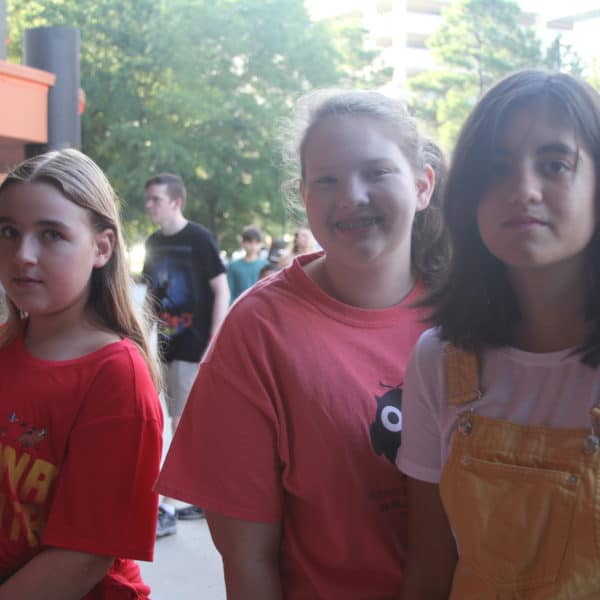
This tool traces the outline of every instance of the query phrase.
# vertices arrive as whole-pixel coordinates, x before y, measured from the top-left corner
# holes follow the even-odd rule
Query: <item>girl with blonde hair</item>
[[[0,449],[7,471],[0,483],[0,598],[108,599],[148,598],[150,590],[142,581],[134,559],[152,560],[158,498],[152,489],[161,456],[162,415],[156,389],[158,378],[150,357],[145,329],[136,315],[129,296],[129,279],[114,192],[98,165],[75,149],[35,156],[16,167],[0,185],[0,282],[5,290],[9,316],[0,333]]]

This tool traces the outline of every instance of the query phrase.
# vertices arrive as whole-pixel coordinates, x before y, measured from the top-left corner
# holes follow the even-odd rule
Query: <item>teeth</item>
[[[349,230],[373,225],[379,222],[381,220],[375,216],[371,218],[367,218],[349,221],[339,221],[335,223],[336,228],[343,230]]]

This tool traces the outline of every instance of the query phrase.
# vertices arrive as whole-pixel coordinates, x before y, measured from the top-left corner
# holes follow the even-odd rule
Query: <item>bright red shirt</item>
[[[47,546],[118,558],[109,573],[85,598],[111,600],[148,597],[149,589],[141,580],[138,566],[131,559],[152,560],[155,536],[157,497],[152,488],[157,475],[161,455],[162,415],[159,401],[147,368],[137,348],[128,340],[116,342],[78,359],[56,362],[37,359],[28,353],[21,334],[0,352],[0,580],[7,578]]]
[[[282,522],[281,569],[285,600],[349,600],[390,600],[398,598],[404,568],[406,515],[405,482],[394,463],[401,436],[401,387],[408,355],[424,327],[421,313],[408,305],[417,300],[422,290],[418,285],[402,305],[382,310],[367,310],[345,305],[327,296],[304,272],[301,265],[315,259],[315,254],[301,257],[289,268],[260,282],[233,306],[201,367],[161,474],[157,489],[172,497],[181,498],[211,511],[242,520],[261,522]]]

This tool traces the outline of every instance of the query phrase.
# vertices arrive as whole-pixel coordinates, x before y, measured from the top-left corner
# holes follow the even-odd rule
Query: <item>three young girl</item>
[[[393,467],[399,446],[398,466],[408,475],[409,539],[404,598],[590,598],[600,594],[597,482],[600,472],[600,375],[598,185],[600,174],[600,99],[592,89],[568,76],[525,71],[502,80],[477,104],[458,141],[448,182],[445,213],[454,246],[449,275],[428,301],[437,327],[420,336],[402,391],[406,358],[422,329],[423,312],[412,308],[428,284],[444,271],[445,246],[433,191],[440,156],[420,136],[401,106],[374,93],[343,93],[310,99],[299,106],[304,119],[295,144],[300,171],[299,185],[310,225],[324,252],[300,257],[288,269],[260,283],[235,305],[204,360],[162,474],[160,491],[205,507],[213,538],[223,557],[229,598],[396,598],[405,571],[405,484]],[[0,280],[8,296],[9,319],[0,330],[0,446],[3,476],[0,482],[0,598],[37,598],[41,589],[50,598],[145,598],[149,593],[131,559],[152,556],[157,498],[151,490],[160,459],[162,421],[145,334],[129,302],[122,242],[112,190],[96,164],[74,150],[26,160],[0,186]]]
[[[76,150],[67,150],[38,156],[21,164],[0,184],[0,281],[7,295],[8,319],[0,330],[0,598],[24,600],[38,598],[112,600],[149,597],[149,588],[142,582],[137,565],[130,559],[152,559],[158,499],[152,488],[158,472],[161,450],[162,416],[155,386],[157,377],[150,357],[145,332],[129,299],[129,280],[113,189],[97,165]]]
[[[598,501],[600,470],[600,239],[598,223],[600,194],[600,96],[588,86],[567,75],[524,70],[505,79],[490,90],[473,110],[459,137],[447,183],[445,214],[454,249],[446,283],[429,300],[437,328],[422,334],[409,365],[405,389],[403,441],[397,465],[409,476],[409,559],[403,599],[592,598],[600,597],[600,525]]]
[[[405,553],[405,485],[394,465],[402,428],[402,387],[406,359],[422,329],[423,312],[411,307],[444,268],[446,254],[435,190],[434,167],[441,171],[439,151],[432,145],[424,143],[403,106],[376,93],[349,92],[310,96],[299,105],[293,123],[292,154],[296,162],[298,185],[312,231],[324,251],[297,257],[291,266],[259,283],[234,305],[203,361],[160,478],[159,491],[204,507],[215,544],[223,557],[228,599],[396,599],[403,576]]]

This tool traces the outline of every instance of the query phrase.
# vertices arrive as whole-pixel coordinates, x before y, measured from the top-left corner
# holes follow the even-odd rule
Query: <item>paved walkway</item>
[[[139,562],[143,579],[152,589],[152,600],[226,600],[221,559],[212,542],[206,520],[179,522],[177,534],[156,540],[154,563]],[[165,417],[165,427],[163,435],[165,455],[171,440],[171,428],[166,409],[163,401],[163,413]],[[145,293],[145,286],[137,284],[132,290],[135,305],[142,306]]]
[[[152,600],[225,600],[226,596],[222,573],[221,557],[213,546],[206,521],[198,521],[178,522],[178,534],[162,538],[156,542],[154,563],[139,562],[143,579],[152,589]]]

